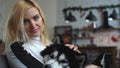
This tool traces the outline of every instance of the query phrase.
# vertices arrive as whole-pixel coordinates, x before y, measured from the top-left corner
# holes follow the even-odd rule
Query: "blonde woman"
[[[5,44],[6,46],[10,45],[9,46],[7,50],[7,56],[9,63],[11,67],[12,68],[42,68],[44,64],[44,62],[43,58],[40,54],[41,51],[46,48],[46,46],[50,44],[51,43],[46,32],[46,23],[44,15],[39,5],[33,0],[19,0],[14,6],[12,10],[12,11],[5,28],[6,28],[4,32],[4,38]],[[66,44],[66,46],[67,46],[75,51],[77,51],[79,52],[77,47],[74,46],[69,44]]]

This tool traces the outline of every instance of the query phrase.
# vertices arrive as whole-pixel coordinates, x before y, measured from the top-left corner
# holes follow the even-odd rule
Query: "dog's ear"
[[[58,44],[63,44],[64,43],[60,34],[59,34],[54,38],[53,43]]]

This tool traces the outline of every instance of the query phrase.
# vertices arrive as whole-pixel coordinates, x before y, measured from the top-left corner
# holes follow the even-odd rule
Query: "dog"
[[[81,54],[77,52],[74,51],[66,46],[65,45],[65,44],[62,39],[60,35],[58,35],[54,40],[52,44],[51,45],[46,47],[40,54],[42,55],[45,60],[44,68],[100,68],[100,67],[94,64],[86,65],[85,64],[87,60],[86,61],[87,56],[86,53],[81,53]]]

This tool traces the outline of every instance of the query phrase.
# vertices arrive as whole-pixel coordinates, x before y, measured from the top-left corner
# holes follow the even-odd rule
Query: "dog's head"
[[[78,68],[80,64],[79,63],[81,59],[76,59],[76,57],[80,55],[80,54],[74,51],[66,46],[65,45],[60,35],[58,35],[54,40],[52,44],[46,48],[41,52],[41,54],[45,59],[47,56],[48,61],[47,59],[47,62],[45,62],[45,68]]]
[[[63,49],[64,47],[67,48],[64,46],[64,42],[62,40],[60,35],[58,35],[53,41],[53,43],[41,52],[41,55],[46,59],[47,56],[47,61],[45,63],[45,68],[69,68],[69,64],[68,60],[67,60],[63,50],[65,49]]]
[[[59,35],[54,38],[56,39],[54,39],[52,44],[49,45],[51,46],[47,46],[47,48],[42,51],[41,54],[43,56],[49,55],[49,57],[52,53],[53,55],[53,52],[60,50],[62,47],[63,45],[64,47],[64,42],[62,40],[60,35]]]

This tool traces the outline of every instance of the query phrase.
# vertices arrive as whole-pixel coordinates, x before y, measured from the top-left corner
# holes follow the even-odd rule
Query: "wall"
[[[66,23],[64,19],[63,9],[65,8],[78,6],[87,7],[97,6],[104,5],[119,4],[120,2],[120,0],[57,0],[57,6],[58,4],[57,9],[57,25],[70,25],[74,28],[81,28],[89,26],[91,23],[89,23],[85,22],[85,18],[87,14],[88,16],[89,11],[86,11],[84,16],[81,18],[80,16],[80,12],[78,11],[72,11],[72,14],[76,17],[77,21],[75,22],[70,23]],[[119,47],[120,41],[120,36],[119,38],[120,34],[120,30],[118,35],[118,31],[112,31],[114,32],[110,32],[100,33],[101,34],[97,33],[95,36],[95,40],[94,38],[95,45],[96,44],[99,46],[103,45],[106,46],[117,46],[118,48],[119,49],[120,49],[120,45]],[[99,11],[93,10],[92,10],[94,14],[97,18],[97,27],[100,27],[102,23],[101,19],[101,15]],[[113,26],[114,27],[118,27],[116,28],[120,27],[120,21],[118,20],[114,21],[109,21],[109,24]],[[113,9],[105,9],[108,11],[108,15],[109,15],[111,14]],[[82,40],[84,41],[79,41],[79,43],[84,44],[88,43],[88,41]],[[116,42],[115,42],[111,39],[114,37],[115,37],[119,40]],[[120,12],[119,9],[120,8],[115,8],[115,9],[117,12],[118,13]]]
[[[48,32],[50,36],[50,39],[54,38],[53,37],[54,32],[52,31],[54,31],[53,28],[55,24],[56,26],[56,17],[57,19],[56,14],[56,0],[36,0],[40,5],[43,10],[46,17],[47,21]],[[3,28],[8,16],[10,12],[12,7],[18,0],[0,0],[0,38],[2,38]]]
[[[4,25],[11,10],[11,8],[13,5],[17,0],[0,0],[0,38],[2,38],[3,33]]]
[[[65,23],[64,18],[64,16],[62,11],[64,8],[78,6],[76,7],[81,6],[84,8],[85,7],[89,7],[96,6],[105,5],[118,4],[119,3],[118,0],[58,0],[57,3],[58,4],[57,11],[57,24],[60,25],[71,25],[74,27],[72,28],[77,28],[77,27],[81,28],[89,25],[90,24],[92,23],[86,23],[85,20],[86,15],[88,15],[89,11],[85,11],[85,15],[82,17],[80,17],[80,12],[78,11],[72,11],[72,14],[76,17],[77,21],[72,23]],[[101,16],[100,12],[96,10],[92,10],[92,11],[97,18],[97,27],[98,27],[102,24],[101,20]],[[120,23],[117,22],[119,21],[113,21],[115,22],[113,25],[113,22],[108,22],[115,27],[119,27]],[[112,10],[114,9],[106,9],[108,12],[108,14],[112,13]],[[118,14],[120,12],[118,10],[120,9],[116,8]]]

